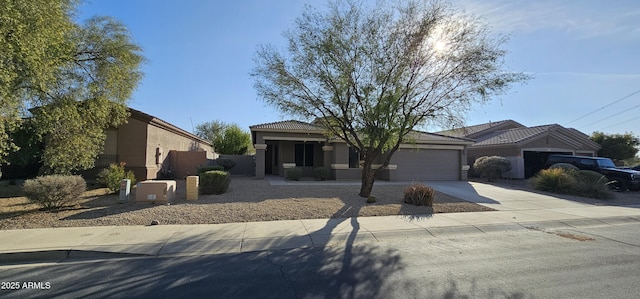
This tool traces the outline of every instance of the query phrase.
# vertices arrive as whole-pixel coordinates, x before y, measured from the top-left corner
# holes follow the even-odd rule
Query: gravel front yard
[[[233,177],[229,190],[224,195],[200,195],[198,201],[185,201],[184,180],[178,181],[177,199],[169,205],[157,205],[131,202],[119,203],[117,194],[106,195],[106,189],[101,188],[88,191],[77,206],[64,210],[52,212],[38,210],[38,206],[32,204],[24,197],[11,197],[20,189],[16,186],[8,186],[5,181],[0,188],[6,190],[0,193],[0,229],[15,229],[57,227],[139,225],[148,225],[153,220],[157,220],[162,224],[206,224],[301,219],[338,218],[360,216],[409,215],[440,213],[490,211],[489,208],[441,193],[437,193],[433,208],[409,205],[402,203],[404,185],[374,185],[373,194],[378,202],[374,204],[367,204],[365,199],[358,197],[359,186],[351,185],[325,185],[273,186],[267,181],[244,177]]]

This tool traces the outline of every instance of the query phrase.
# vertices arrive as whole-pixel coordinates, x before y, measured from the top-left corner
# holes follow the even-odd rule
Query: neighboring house
[[[327,139],[321,126],[293,120],[254,125],[250,127],[252,138],[256,152],[255,161],[256,165],[255,174],[257,178],[263,178],[267,175],[275,175],[284,176],[286,169],[296,167],[303,169],[303,176],[313,176],[313,168],[320,167],[328,167],[331,179],[342,180],[356,180],[361,178],[361,163],[359,154],[342,140]],[[458,137],[450,137],[436,134],[414,131],[409,138],[410,142],[401,145],[399,150],[392,156],[389,164],[378,178],[388,180],[466,180],[468,167],[466,161],[466,148],[474,142],[468,138]],[[381,163],[373,166],[381,167]]]
[[[186,131],[158,118],[129,107],[130,116],[127,122],[117,128],[108,130],[103,153],[97,158],[95,170],[103,168],[112,163],[124,162],[126,169],[134,171],[137,180],[145,180],[168,176],[178,178],[183,178],[187,175],[196,174],[196,166],[204,165],[216,157],[212,144]]]
[[[472,166],[476,158],[483,156],[502,156],[511,161],[512,170],[503,176],[519,179],[529,178],[543,168],[547,158],[550,154],[566,154],[588,156],[596,156],[600,146],[583,133],[575,129],[563,127],[557,124],[527,127],[512,120],[505,120],[497,122],[493,122],[451,130],[439,132],[439,134],[455,137],[461,137],[473,139],[478,141],[467,149],[467,163]]]

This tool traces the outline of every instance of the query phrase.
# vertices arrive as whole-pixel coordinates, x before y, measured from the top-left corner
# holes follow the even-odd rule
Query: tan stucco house
[[[591,140],[589,136],[573,128],[566,128],[556,124],[528,127],[512,120],[504,120],[502,121],[486,123],[457,129],[439,132],[443,135],[473,139],[475,143],[468,147],[467,162],[471,166],[476,159],[482,156],[502,156],[511,161],[512,170],[503,176],[518,179],[530,178],[543,168],[548,156],[552,154],[566,154],[588,156],[596,156],[600,145]]]
[[[208,160],[215,159],[216,155],[212,144],[186,131],[158,118],[129,107],[130,116],[127,122],[116,128],[108,130],[103,154],[99,156],[96,162],[96,170],[106,167],[111,163],[126,162],[126,169],[134,171],[137,180],[144,180],[157,178],[170,172],[173,177],[180,178],[195,173],[195,167],[207,164]]]
[[[323,133],[322,127],[315,124],[292,120],[250,126],[250,130],[256,152],[255,161],[256,165],[255,174],[256,178],[263,178],[267,175],[273,175],[284,176],[286,168],[301,167],[304,176],[312,176],[313,167],[327,167],[330,171],[330,178],[337,180],[352,180],[361,178],[360,158],[357,152],[348,146],[344,141],[327,138]],[[473,144],[473,140],[462,137],[453,137],[423,132],[414,131],[410,138],[411,143],[402,144],[400,148],[392,157],[389,164],[382,173],[380,179],[389,180],[466,180],[468,167],[467,163],[466,150],[469,145]]]

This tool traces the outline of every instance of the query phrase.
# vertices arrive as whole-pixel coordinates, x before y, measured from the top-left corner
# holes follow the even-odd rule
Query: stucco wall
[[[148,178],[156,178],[158,173],[163,166],[169,166],[171,162],[168,158],[169,156],[169,152],[173,150],[178,151],[203,151],[206,158],[212,157],[213,152],[213,148],[203,143],[198,142],[184,136],[179,135],[153,125],[149,123],[148,128],[146,154],[146,165]]]
[[[119,160],[126,163],[126,169],[134,171],[137,179],[140,180],[147,178],[146,164],[146,151],[147,129],[147,124],[139,120],[129,118],[127,123],[122,125],[118,129],[117,144]]]

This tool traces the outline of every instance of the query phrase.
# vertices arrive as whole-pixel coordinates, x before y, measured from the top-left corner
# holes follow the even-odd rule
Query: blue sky
[[[475,106],[466,119],[468,125],[508,119],[512,119],[528,126],[558,123],[566,127],[573,127],[587,134],[597,130],[612,133],[633,132],[637,137],[640,133],[640,5],[636,0],[583,1],[575,0],[556,1],[552,0],[527,1],[523,0],[452,0],[454,7],[480,17],[497,33],[510,36],[504,48],[509,52],[505,58],[508,69],[532,74],[534,78],[523,85],[515,85],[505,94],[484,105]],[[94,15],[107,15],[118,19],[128,27],[134,41],[141,46],[148,61],[143,68],[145,77],[130,102],[130,106],[169,122],[188,131],[192,131],[192,125],[214,120],[236,123],[247,130],[250,125],[292,118],[267,106],[258,98],[249,74],[254,66],[253,58],[259,44],[269,44],[282,48],[284,41],[282,34],[302,12],[305,4],[323,7],[325,1],[291,0],[247,0],[227,1],[205,0],[86,0],[79,7],[77,18],[80,22]],[[425,128],[435,132],[441,128]]]

